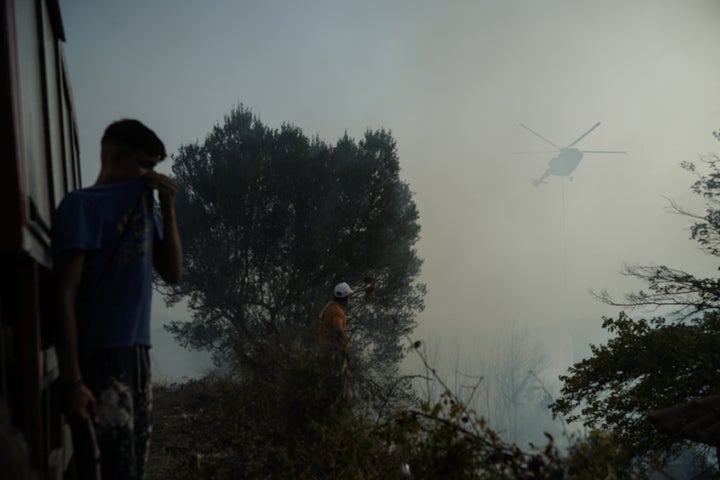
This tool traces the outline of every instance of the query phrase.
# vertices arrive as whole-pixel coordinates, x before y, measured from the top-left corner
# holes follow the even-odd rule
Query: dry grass
[[[208,470],[217,458],[223,456],[218,429],[223,427],[215,424],[214,416],[210,414],[215,407],[218,395],[217,386],[212,382],[204,380],[196,380],[178,385],[154,385],[154,421],[148,468],[148,477],[160,480],[183,480],[208,478]]]

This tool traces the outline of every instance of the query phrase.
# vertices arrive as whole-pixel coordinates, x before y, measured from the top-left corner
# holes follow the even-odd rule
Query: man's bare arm
[[[89,389],[82,383],[82,379],[77,350],[77,332],[76,297],[82,278],[85,255],[84,251],[74,251],[61,254],[55,259],[54,268],[54,279],[58,309],[59,321],[59,331],[57,347],[62,387],[67,389],[68,405],[71,414],[84,419],[89,415],[95,417],[97,413],[96,401]]]
[[[146,177],[148,187],[158,190],[163,223],[164,238],[157,244],[157,248],[154,252],[153,264],[162,279],[168,283],[177,283],[181,279],[183,271],[182,258],[182,247],[176,221],[175,206],[175,196],[178,185],[174,179],[156,172],[150,172]]]

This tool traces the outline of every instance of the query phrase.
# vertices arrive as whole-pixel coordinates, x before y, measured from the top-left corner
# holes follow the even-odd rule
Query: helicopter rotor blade
[[[559,150],[562,148],[558,146],[538,133],[534,131],[525,125],[521,123],[520,124],[521,126],[530,132],[543,140],[553,146]]]
[[[592,150],[581,150],[582,153],[594,153],[613,154],[621,154],[628,153],[625,151],[610,151]]]
[[[581,140],[595,129],[601,124],[601,122],[597,122],[596,124],[570,144],[568,147],[571,147],[578,143]]]

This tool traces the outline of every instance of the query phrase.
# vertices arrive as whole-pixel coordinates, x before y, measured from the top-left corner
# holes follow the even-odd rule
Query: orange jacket
[[[329,302],[322,311],[320,321],[320,337],[321,347],[325,350],[347,352],[348,344],[348,336],[346,318],[343,308],[338,304],[334,302]]]

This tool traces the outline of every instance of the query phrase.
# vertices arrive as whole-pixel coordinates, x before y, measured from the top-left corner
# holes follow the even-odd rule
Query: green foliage
[[[633,466],[634,458],[632,454],[624,448],[612,434],[597,430],[592,430],[587,438],[574,442],[569,449],[565,462],[567,474],[571,478],[579,480],[611,479],[620,480],[634,480],[642,478],[639,470]]]
[[[571,367],[568,374],[563,377],[562,397],[551,406],[555,413],[568,415],[568,421],[579,420],[589,427],[609,432],[635,464],[660,464],[677,455],[685,446],[684,441],[658,432],[646,418],[649,410],[685,402],[691,398],[720,392],[720,282],[714,278],[699,278],[682,270],[663,266],[627,266],[625,273],[647,282],[647,290],[627,294],[623,302],[616,301],[605,291],[598,297],[609,304],[631,308],[650,307],[671,307],[675,312],[670,318],[632,319],[623,312],[615,319],[605,318],[602,326],[614,335],[605,345],[591,346],[592,356]],[[720,160],[715,154],[702,158],[711,172],[702,175],[693,163],[683,162],[682,167],[698,176],[691,190],[706,200],[706,215],[696,215],[671,202],[672,211],[692,218],[691,238],[716,257],[720,253]]]
[[[239,355],[231,368],[231,375],[221,380],[206,380],[202,388],[202,418],[193,437],[203,437],[202,431],[207,428],[213,432],[207,445],[190,458],[195,459],[191,468],[182,467],[174,478],[191,478],[384,479],[408,478],[402,469],[405,464],[415,479],[563,479],[563,463],[551,441],[545,448],[528,453],[504,441],[448,390],[436,405],[409,403],[381,417],[371,417],[334,403],[323,390],[324,378],[330,373],[314,354],[289,342],[269,342],[253,345],[258,351],[246,356]],[[360,394],[364,385],[355,383],[354,391]],[[256,360],[261,357],[266,360],[260,365]]]
[[[181,452],[179,461],[167,462],[162,478],[189,479],[215,478],[302,479],[469,479],[492,480],[543,479],[591,480],[598,479],[632,480],[643,478],[635,464],[633,455],[616,436],[606,431],[594,431],[586,438],[572,442],[566,454],[561,456],[550,434],[545,445],[524,449],[502,440],[481,416],[458,399],[454,392],[446,389],[435,403],[410,401],[381,416],[371,416],[335,403],[323,391],[324,379],[331,373],[314,353],[303,348],[288,338],[282,342],[254,343],[255,353],[237,356],[226,378],[196,381],[184,388],[195,393],[184,398],[185,409],[177,411],[177,402],[173,404],[176,417],[192,422],[191,427],[173,426],[176,432],[190,433],[183,442],[165,438],[161,448]],[[352,391],[361,396],[365,385],[356,382]],[[409,349],[421,355],[416,345]],[[427,374],[436,375],[430,367]]]
[[[398,338],[414,330],[416,314],[422,310],[425,286],[416,282],[422,264],[413,247],[419,236],[418,212],[408,185],[399,179],[399,163],[394,139],[387,130],[368,131],[358,143],[346,135],[334,145],[306,137],[299,128],[285,123],[279,130],[271,129],[241,106],[226,116],[223,124],[216,125],[204,141],[181,146],[172,166],[181,188],[177,200],[178,223],[184,246],[185,276],[179,285],[165,287],[169,303],[186,299],[193,314],[192,321],[174,321],[168,329],[183,345],[211,350],[218,364],[230,358],[237,342],[264,338],[297,328],[316,329],[317,318],[335,283],[345,280],[355,287],[372,280],[373,302],[352,302],[350,316],[351,354],[358,369],[385,378],[394,373],[403,353]]]
[[[720,232],[718,228],[720,224],[720,157],[716,154],[709,154],[702,157],[703,163],[710,169],[709,173],[703,174],[697,169],[695,164],[688,162],[682,162],[683,168],[696,175],[697,179],[691,186],[692,191],[707,201],[706,215],[697,218],[691,229],[691,236],[710,253],[716,256],[720,256]],[[713,135],[720,141],[720,134],[717,130]]]
[[[712,393],[720,389],[720,320],[716,312],[683,324],[672,323],[662,318],[634,320],[622,312],[617,319],[605,318],[602,326],[615,336],[604,345],[591,345],[592,355],[571,367],[568,374],[563,377],[562,397],[551,406],[555,413],[567,415],[567,421],[581,420],[588,427],[612,431],[620,443],[637,457],[661,456],[668,457],[678,452],[682,445],[678,440],[658,432],[647,419],[647,412],[651,409],[660,408],[684,402],[694,397]]]
[[[291,342],[264,342],[254,344],[255,351],[248,355],[238,355],[233,370],[237,375],[235,379],[226,381],[230,395],[224,400],[226,424],[233,427],[224,432],[227,436],[226,443],[235,445],[240,458],[234,458],[233,464],[226,467],[230,478],[261,478],[352,479],[381,478],[381,472],[391,464],[396,471],[393,458],[374,436],[370,422],[356,418],[346,406],[338,404],[323,388],[334,370],[321,362],[321,358]]]

